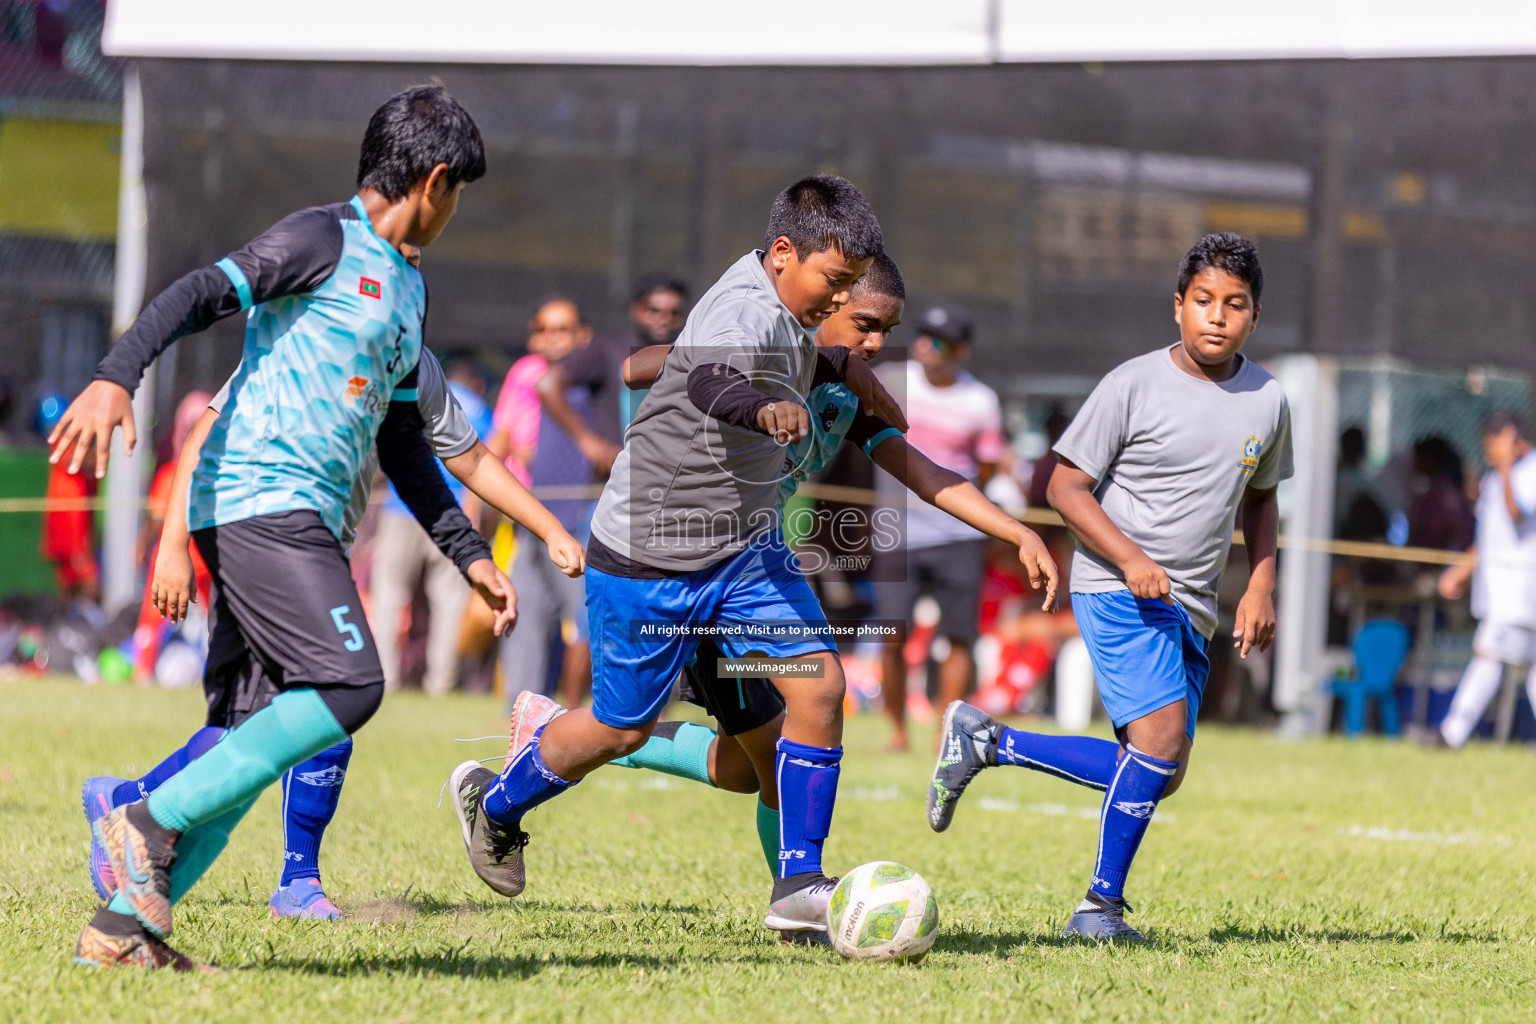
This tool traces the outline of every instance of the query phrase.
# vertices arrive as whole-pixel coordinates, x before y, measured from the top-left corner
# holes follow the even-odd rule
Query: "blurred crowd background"
[[[474,113],[486,137],[491,173],[471,190],[453,230],[423,260],[433,299],[428,339],[495,451],[536,487],[598,482],[635,400],[618,379],[618,362],[633,346],[674,336],[691,301],[760,236],[771,196],[795,177],[824,170],[850,176],[872,199],[910,293],[885,369],[936,346],[996,396],[998,445],[964,466],[1000,505],[1040,524],[1065,567],[1070,540],[1042,514],[1050,445],[1106,369],[1175,338],[1170,301],[1178,258],[1205,231],[1236,230],[1257,240],[1266,272],[1263,317],[1247,354],[1281,371],[1294,356],[1327,360],[1327,395],[1291,393],[1294,406],[1328,405],[1328,435],[1311,453],[1334,465],[1331,521],[1308,541],[1378,545],[1335,550],[1308,604],[1327,606],[1323,725],[1409,733],[1437,723],[1472,652],[1468,602],[1436,585],[1450,558],[1471,545],[1488,415],[1530,412],[1536,356],[1536,61],[1519,58],[1024,65],[952,69],[466,67],[199,60],[111,60],[99,52],[103,6],[94,0],[0,0],[0,660],[12,671],[70,670],[90,682],[195,685],[201,666],[199,624],[169,631],[136,605],[101,607],[101,503],[90,484],[49,474],[41,438],[110,345],[125,80],[142,99],[148,295],[238,246],[290,210],[350,195],[360,127],[382,98],[435,72]],[[497,651],[478,607],[381,489],[353,556],[392,683],[431,691],[540,689],[579,700],[588,672],[577,594],[516,564],[526,541],[485,517],[522,596],[524,636]],[[905,645],[849,648],[850,704],[877,711],[900,672],[913,716],[927,717],[943,676],[964,677],[991,710],[1059,714],[1078,658],[1071,612],[1036,613],[1007,552],[987,547],[972,629],[957,629],[931,597],[912,608]],[[150,471],[166,481],[185,426],[237,363],[241,326],[233,320],[173,348],[155,369]],[[1217,643],[1206,717],[1266,725],[1277,720],[1268,656],[1239,663]],[[1513,675],[1479,728],[1500,738],[1536,738],[1536,723]],[[829,611],[850,618],[875,614],[879,595],[856,575],[820,581]],[[544,411],[552,391],[580,407],[593,436],[570,437]],[[818,483],[875,488],[869,466],[843,458]],[[140,566],[151,549],[164,498],[148,477]],[[1404,650],[1360,642],[1380,622],[1401,624]],[[949,337],[926,314],[940,305],[963,313],[965,337]],[[1387,671],[1362,719],[1349,686]],[[1228,617],[1246,575],[1236,551]]]

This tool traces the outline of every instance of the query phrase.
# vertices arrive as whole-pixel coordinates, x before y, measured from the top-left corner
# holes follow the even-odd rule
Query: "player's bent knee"
[[[640,728],[611,728],[606,751],[614,758],[627,756],[634,753],[644,746],[651,734],[651,726]]]
[[[384,682],[381,680],[363,685],[342,684],[315,688],[340,726],[351,736],[370,720],[381,705],[384,693]]]

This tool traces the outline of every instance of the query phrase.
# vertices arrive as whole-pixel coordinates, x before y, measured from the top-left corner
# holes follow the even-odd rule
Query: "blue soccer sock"
[[[353,742],[350,738],[289,769],[282,778],[285,859],[279,885],[287,886],[300,879],[320,877],[318,858],[324,833],[336,812],[346,771],[353,749]]]
[[[193,734],[185,744],[139,779],[127,781],[117,786],[112,795],[112,804],[114,808],[145,799],[165,782],[207,751],[224,736],[227,730],[216,726],[205,726]]]
[[[553,773],[545,764],[540,750],[542,735],[546,726],[539,729],[533,739],[503,771],[486,791],[482,799],[487,817],[499,824],[517,828],[528,812],[579,782],[566,780]]]
[[[1123,890],[1129,869],[1159,801],[1178,770],[1178,762],[1159,759],[1127,746],[1126,751],[1105,794],[1103,805],[1099,846],[1090,892],[1113,899],[1123,898]]]
[[[709,750],[716,736],[715,731],[707,727],[690,723],[664,722],[656,725],[651,736],[640,750],[609,763],[632,769],[647,769],[713,786],[709,775]]]
[[[1098,790],[1105,790],[1113,779],[1119,755],[1119,745],[1112,741],[1093,737],[1048,735],[1004,727],[1000,730],[996,754],[996,765],[1019,765]]]
[[[829,748],[800,744],[780,738],[777,742],[776,780],[780,803],[779,824],[779,863],[777,877],[782,878],[807,872],[822,872],[822,847],[830,831],[843,752],[841,747]]]

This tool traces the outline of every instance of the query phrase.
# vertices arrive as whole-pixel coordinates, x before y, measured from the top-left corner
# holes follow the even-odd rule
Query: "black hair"
[[[906,298],[904,280],[896,263],[883,249],[876,257],[865,274],[855,286],[853,290],[888,296],[904,302]]]
[[[1431,479],[1445,479],[1460,482],[1464,472],[1463,460],[1452,444],[1442,435],[1431,435],[1415,441],[1412,452],[1415,469]]]
[[[652,272],[641,276],[634,282],[631,292],[631,303],[638,303],[655,293],[661,291],[672,292],[685,302],[689,299],[689,290],[687,284],[680,278],[667,272]]]
[[[1483,436],[1492,436],[1500,434],[1505,430],[1512,427],[1519,438],[1528,442],[1531,440],[1531,433],[1526,418],[1519,413],[1509,410],[1500,410],[1493,413],[1485,420],[1482,429]]]
[[[483,385],[486,383],[484,368],[475,353],[470,350],[461,348],[452,350],[446,353],[441,360],[445,377],[451,380],[456,378],[471,377]]]
[[[1342,432],[1339,441],[1339,458],[1341,463],[1348,466],[1358,465],[1364,458],[1367,451],[1365,433],[1359,425],[1351,425]]]
[[[439,164],[447,165],[449,187],[477,180],[486,173],[486,160],[481,135],[471,115],[439,84],[410,88],[390,98],[373,113],[366,130],[359,161],[357,187],[374,189],[392,201],[403,198]]]
[[[783,236],[791,242],[798,257],[804,259],[815,253],[836,250],[849,260],[871,259],[883,250],[883,236],[879,223],[866,199],[852,183],[836,175],[817,175],[800,179],[780,193],[773,202],[764,248],[770,248],[776,238]]]
[[[1186,293],[1191,279],[1203,271],[1212,268],[1221,270],[1241,280],[1248,286],[1255,304],[1259,303],[1263,285],[1263,274],[1254,242],[1236,233],[1223,232],[1205,235],[1187,252],[1181,264],[1176,291],[1181,297]]]

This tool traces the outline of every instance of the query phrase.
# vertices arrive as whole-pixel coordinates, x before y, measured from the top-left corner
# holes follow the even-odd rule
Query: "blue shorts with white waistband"
[[[690,627],[710,623],[743,627],[740,635],[719,635],[712,641],[726,658],[741,658],[749,654],[772,658],[787,658],[836,649],[820,603],[776,529],[719,564],[684,575],[660,579],[627,578],[586,567],[586,595],[592,655],[593,714],[599,721],[617,728],[629,728],[653,721],[667,703],[675,681],[700,642]],[[681,637],[668,627],[683,627]]]
[[[1125,589],[1102,593],[1072,593],[1072,610],[1090,654],[1101,699],[1116,729],[1180,700],[1187,701],[1187,736],[1194,738],[1196,719],[1209,673],[1208,640],[1196,630],[1185,608],[1155,599],[1138,598]]]

